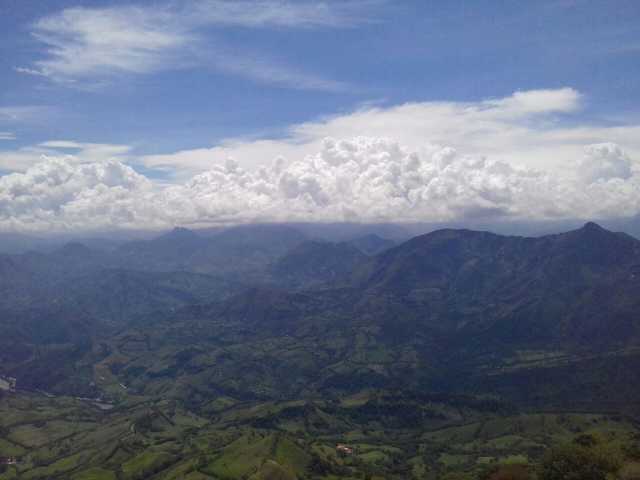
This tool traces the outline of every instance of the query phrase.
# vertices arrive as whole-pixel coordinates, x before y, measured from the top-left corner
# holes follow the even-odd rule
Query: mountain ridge
[[[88,345],[97,340],[118,353],[118,362],[131,363],[118,380],[142,392],[151,392],[167,378],[211,392],[233,391],[234,396],[252,398],[296,398],[301,395],[340,395],[370,387],[426,392],[434,390],[459,394],[486,390],[489,380],[498,394],[516,398],[525,390],[512,388],[528,375],[546,367],[557,373],[565,366],[552,360],[529,364],[520,360],[526,352],[579,365],[597,361],[593,374],[584,374],[583,383],[603,376],[625,362],[635,363],[635,348],[640,352],[640,241],[626,235],[610,232],[592,223],[573,231],[541,237],[504,236],[488,232],[446,228],[422,235],[370,257],[349,244],[302,240],[303,236],[281,229],[232,231],[221,244],[230,244],[233,254],[215,253],[237,272],[212,276],[192,272],[131,271],[116,264],[79,266],[61,276],[56,254],[6,257],[4,263],[7,272],[24,270],[26,283],[41,265],[55,284],[43,284],[43,292],[14,306],[11,324],[4,324],[6,338],[27,338],[48,307],[53,314],[46,337],[33,337],[40,352],[68,352],[68,362],[92,362]],[[57,386],[43,378],[46,388],[61,389],[80,385],[79,372],[68,366],[66,377],[56,377]],[[552,406],[573,397],[555,383],[541,400]],[[4,362],[10,373],[41,372],[41,367],[22,358],[18,363]],[[267,238],[279,245],[264,245],[242,265],[233,261]],[[162,350],[167,369],[156,372],[156,352]],[[177,237],[195,238],[190,232],[176,231]],[[109,331],[109,323],[117,323],[118,331]],[[84,351],[72,347],[82,339]],[[620,389],[629,398],[636,390]],[[249,368],[257,373],[239,378]],[[236,278],[246,279],[246,283],[234,284]],[[265,234],[248,238],[252,231]],[[137,352],[128,361],[127,351]]]

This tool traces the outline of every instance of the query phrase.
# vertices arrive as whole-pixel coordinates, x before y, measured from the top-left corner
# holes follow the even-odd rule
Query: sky
[[[139,1],[0,0],[0,232],[77,232],[285,221],[414,222],[462,222],[481,219],[541,220],[633,218],[640,214],[640,5],[636,0],[456,1],[341,0],[318,2],[275,0],[185,0]]]

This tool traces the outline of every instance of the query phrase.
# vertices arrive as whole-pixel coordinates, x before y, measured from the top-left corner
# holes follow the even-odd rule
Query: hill
[[[631,443],[634,436],[633,418],[640,416],[640,241],[590,223],[574,231],[539,237],[504,236],[480,231],[445,229],[422,235],[371,256],[351,244],[311,241],[288,227],[241,227],[205,236],[183,229],[109,253],[73,243],[46,254],[0,255],[0,374],[18,377],[18,393],[0,394],[0,429],[8,435],[0,450],[25,454],[25,464],[15,469],[29,478],[81,478],[111,474],[118,478],[358,478],[379,474],[395,479],[434,477],[447,470],[478,469],[483,461],[538,461],[545,448],[571,436],[591,432]],[[350,444],[355,453],[343,457],[336,449],[338,442]],[[47,397],[34,392],[41,389],[61,397]],[[215,267],[216,275],[197,272]],[[78,417],[86,422],[74,430]]]
[[[362,252],[368,255],[376,255],[396,245],[395,241],[383,238],[375,234],[368,234],[350,240],[348,243],[352,245]]]
[[[244,400],[307,398],[348,395],[366,389],[395,389],[423,394],[436,391],[446,394],[492,394],[512,405],[563,408],[567,405],[633,410],[639,389],[624,368],[634,368],[640,360],[637,316],[640,286],[636,279],[639,257],[638,240],[589,224],[573,232],[536,238],[513,237],[463,230],[441,230],[417,238],[370,258],[346,244],[305,242],[275,263],[272,275],[280,280],[280,287],[257,286],[208,303],[204,297],[184,297],[201,305],[156,304],[160,311],[145,315],[141,305],[130,310],[140,313],[135,322],[115,335],[101,338],[112,354],[101,360],[105,364],[118,362],[117,380],[146,395],[161,392],[200,408],[207,398],[223,394]],[[286,284],[314,286],[309,290],[282,288]],[[154,299],[141,292],[133,297]],[[536,388],[544,378],[545,389]],[[160,365],[157,352],[164,352]]]
[[[285,286],[296,288],[301,288],[338,282],[345,282],[353,270],[364,262],[365,256],[359,249],[349,243],[335,243],[315,241],[307,241],[299,245],[277,260],[271,268],[271,272],[276,282]]]

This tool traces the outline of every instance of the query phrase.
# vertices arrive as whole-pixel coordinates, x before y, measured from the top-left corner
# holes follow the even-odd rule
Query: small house
[[[337,444],[336,449],[337,453],[344,456],[348,456],[353,455],[354,451],[354,449],[344,444]]]

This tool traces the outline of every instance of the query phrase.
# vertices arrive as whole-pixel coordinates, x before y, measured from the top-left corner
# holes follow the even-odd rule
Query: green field
[[[447,407],[363,391],[341,402],[311,401],[234,403],[223,397],[218,401],[225,406],[224,416],[207,406],[200,412],[189,411],[172,401],[139,400],[107,413],[86,402],[65,398],[49,398],[39,395],[17,394],[0,398],[0,417],[5,421],[0,442],[0,456],[19,456],[19,466],[6,468],[0,479],[142,480],[273,479],[328,479],[335,478],[436,479],[450,472],[475,472],[497,465],[536,464],[549,447],[569,442],[581,435],[593,435],[620,450],[637,445],[640,434],[632,421],[616,415],[592,413],[524,413],[505,416],[467,409],[466,413],[434,418],[419,425],[406,425],[397,417],[415,409],[436,408],[446,413]],[[628,480],[640,470],[640,463],[629,457],[620,471]],[[354,449],[353,455],[341,455],[335,448],[337,443],[346,443]],[[373,404],[377,415],[370,415]]]

